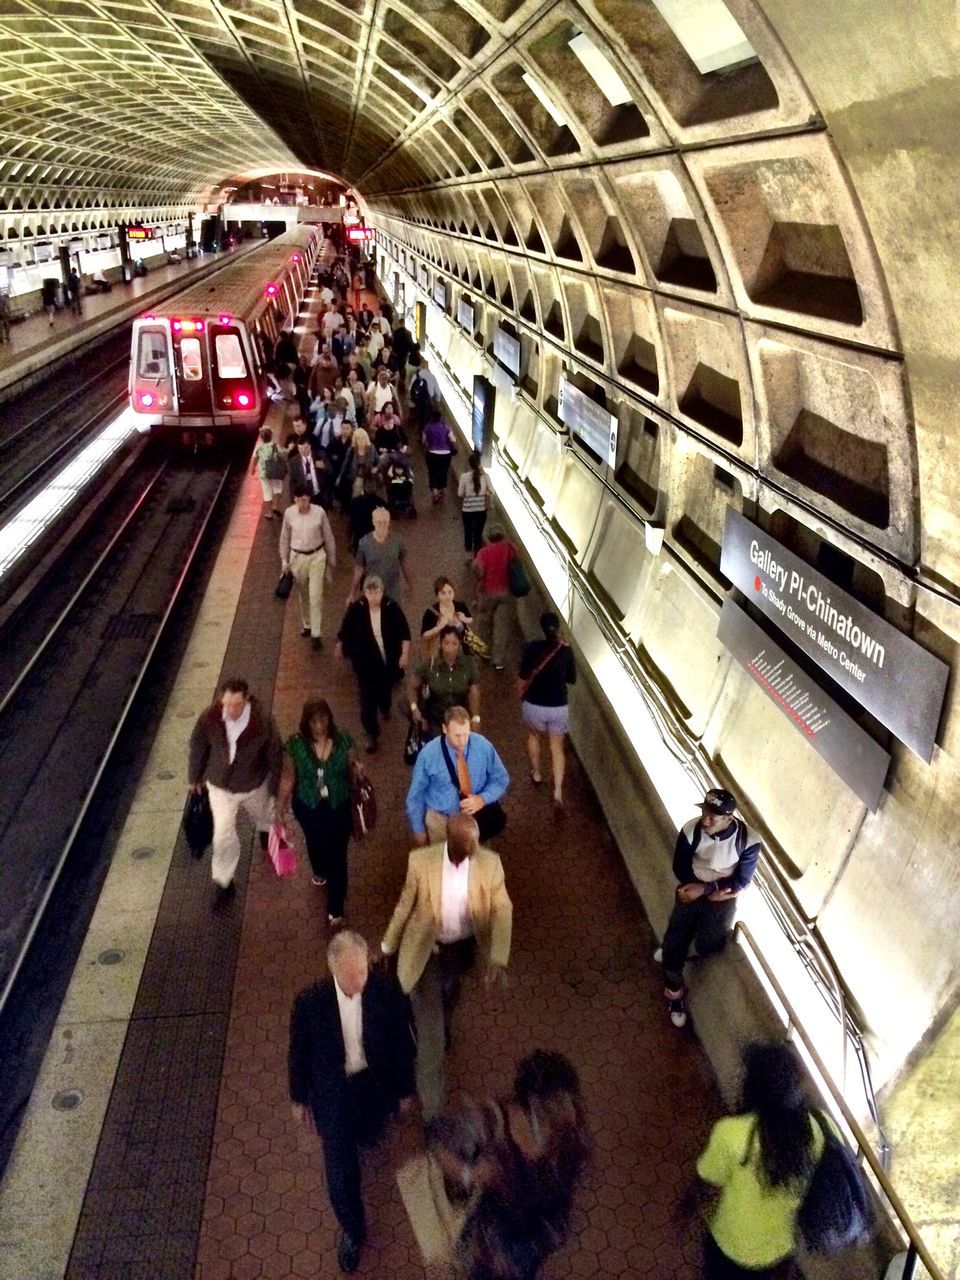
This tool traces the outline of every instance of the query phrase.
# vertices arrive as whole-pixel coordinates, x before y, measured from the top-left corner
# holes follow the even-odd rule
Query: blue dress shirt
[[[424,746],[417,757],[406,801],[406,810],[411,829],[416,835],[425,832],[425,812],[429,809],[450,816],[460,811],[460,794],[450,775],[442,753],[443,734]],[[472,792],[489,804],[503,797],[509,783],[509,774],[491,743],[477,732],[471,732],[464,753],[470,775]],[[456,770],[456,751],[448,746],[451,760]]]

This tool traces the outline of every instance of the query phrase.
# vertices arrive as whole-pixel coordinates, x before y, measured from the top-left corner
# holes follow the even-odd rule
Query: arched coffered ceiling
[[[883,553],[911,565],[921,556],[917,454],[899,321],[867,218],[817,102],[757,0],[232,0],[6,0],[0,6],[0,225],[10,237],[13,213],[51,209],[183,208],[236,175],[306,169],[337,175],[360,191],[373,218],[496,301],[570,348],[573,357],[636,393]],[[858,22],[852,0],[829,8]]]

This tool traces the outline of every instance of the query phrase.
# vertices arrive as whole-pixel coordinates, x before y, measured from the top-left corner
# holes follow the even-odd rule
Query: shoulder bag
[[[276,444],[272,444],[271,452],[265,457],[264,468],[265,478],[272,480],[281,480],[286,478],[287,472],[287,466]]]
[[[528,677],[518,677],[516,681],[517,694],[521,701],[524,700],[531,684],[560,651],[563,646],[558,644],[536,665]]]
[[[277,583],[275,590],[275,596],[281,600],[285,600],[290,596],[294,582],[292,573],[289,570],[282,573]]]
[[[510,592],[515,598],[523,598],[530,593],[531,585],[522,560],[517,557],[510,561],[508,568],[508,584]]]
[[[820,1111],[813,1109],[812,1115],[824,1135],[824,1146],[797,1214],[797,1226],[805,1248],[809,1253],[831,1256],[864,1243],[872,1233],[874,1214],[870,1190],[863,1172],[850,1149],[836,1134]]]
[[[372,782],[368,776],[359,769],[354,769],[351,774],[350,800],[353,835],[356,840],[361,840],[376,826],[377,816],[376,798]]]

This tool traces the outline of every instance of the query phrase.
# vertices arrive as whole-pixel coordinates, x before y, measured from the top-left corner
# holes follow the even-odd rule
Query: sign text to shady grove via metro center
[[[721,559],[721,572],[735,584],[753,604],[866,709],[925,761],[931,760],[948,674],[946,664],[807,564],[735,510],[728,507]]]

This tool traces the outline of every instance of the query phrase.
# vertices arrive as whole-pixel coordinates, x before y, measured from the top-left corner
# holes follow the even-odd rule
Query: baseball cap
[[[719,815],[731,815],[736,808],[736,799],[730,792],[722,789],[710,789],[705,795],[704,801],[697,806],[704,811]]]

